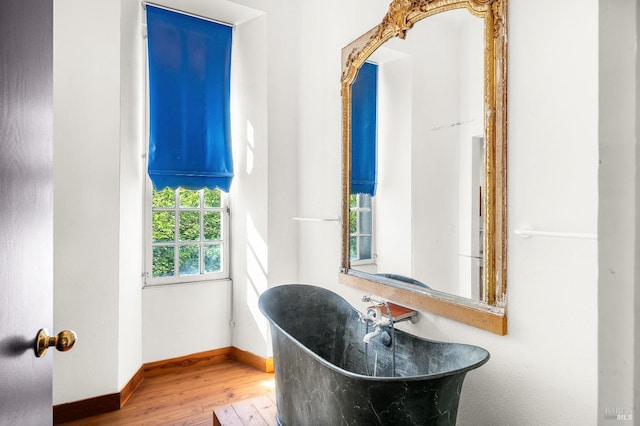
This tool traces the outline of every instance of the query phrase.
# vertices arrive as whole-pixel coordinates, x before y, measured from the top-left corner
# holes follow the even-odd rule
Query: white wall
[[[428,40],[424,55],[415,54],[416,65],[413,75],[414,100],[412,123],[412,230],[414,237],[412,243],[412,276],[431,287],[443,292],[456,292],[459,286],[458,281],[458,195],[450,188],[458,188],[459,171],[458,166],[460,154],[458,128],[453,124],[460,121],[459,82],[457,73],[451,76],[451,70],[458,69],[459,61],[454,53],[458,47],[458,39],[447,34],[447,23],[437,18],[437,25],[415,26],[418,33],[407,37],[407,41],[414,44],[413,52],[419,52],[419,41]],[[433,64],[430,57],[436,58]],[[437,103],[428,101],[438,99]]]
[[[496,424],[496,407],[500,407],[497,424],[576,424],[585,425],[596,424],[597,406],[597,258],[598,246],[595,240],[533,238],[525,241],[512,232],[526,222],[541,230],[597,233],[598,187],[597,181],[598,159],[598,1],[530,2],[514,0],[509,2],[508,135],[508,236],[507,271],[509,332],[505,337],[492,336],[444,321],[422,324],[426,332],[433,326],[442,338],[467,341],[481,345],[491,352],[492,358],[486,368],[470,374],[462,395],[460,417],[462,425]],[[480,395],[491,395],[492,403],[488,406]]]
[[[253,134],[246,134],[246,158],[254,156],[253,172],[248,172],[245,181],[252,188],[251,192],[241,191],[236,198],[248,207],[239,219],[244,230],[234,233],[233,306],[235,327],[232,336],[232,346],[263,356],[271,356],[271,347],[268,337],[268,323],[257,308],[257,300],[260,294],[270,286],[297,281],[297,224],[291,219],[298,215],[298,171],[297,158],[299,106],[296,65],[299,55],[299,39],[290,35],[299,33],[298,23],[299,3],[285,0],[236,0],[241,5],[264,11],[265,17],[253,25],[253,38],[245,40],[254,49],[245,51],[245,79],[253,82],[245,88],[248,97],[259,95],[259,102],[246,103],[240,106],[245,116],[241,122],[251,123],[254,129]],[[240,161],[240,168],[249,171],[247,167]],[[257,112],[261,114],[260,119],[256,121]]]
[[[79,341],[71,352],[54,355],[54,404],[116,392],[118,384],[119,340],[120,216],[120,2],[93,2],[90,12],[82,0],[59,0],[54,5],[54,308],[54,326],[56,330],[68,328],[77,331]],[[134,349],[132,360],[137,357]]]
[[[54,313],[56,329],[69,328],[79,333],[78,345],[67,356],[55,355],[54,382],[54,404],[117,392],[141,366],[141,291],[142,238],[141,229],[142,139],[144,118],[141,88],[143,62],[140,54],[139,3],[133,1],[88,3],[71,0],[63,0],[55,3],[54,47],[55,133],[54,209],[55,255]]]
[[[412,276],[411,187],[406,183],[411,181],[411,123],[412,119],[411,94],[413,83],[411,76],[411,58],[407,55],[398,56],[397,51],[391,51],[396,54],[387,60],[383,57],[375,60],[379,63],[378,104],[378,185],[376,195],[373,199],[375,211],[374,217],[376,265],[377,270],[367,272],[394,273],[406,276]],[[373,54],[379,53],[388,49],[381,48]],[[392,55],[387,51],[387,57]]]
[[[238,347],[263,356],[267,353],[267,323],[257,309],[257,300],[260,294],[269,287],[270,232],[268,228],[269,176],[268,152],[269,148],[267,98],[267,21],[266,16],[235,28],[234,50],[238,53],[234,58],[233,67],[241,72],[233,86],[238,96],[234,111],[233,125],[235,137],[233,141],[235,176],[231,194],[233,223],[232,244],[233,314],[234,327],[232,341]]]
[[[142,347],[144,363],[167,359],[231,346],[231,330],[230,326],[232,293],[230,280],[219,282],[205,282],[152,287],[145,288],[142,292],[142,316],[143,320],[142,339],[136,343]]]
[[[144,204],[144,200],[140,192],[145,174],[141,154],[144,150],[144,92],[137,89],[143,87],[144,77],[143,71],[145,62],[139,54],[143,42],[138,24],[142,13],[139,2],[120,0],[121,7],[120,28],[120,137],[119,145],[120,153],[119,176],[120,208],[119,243],[119,269],[118,292],[119,299],[118,348],[118,375],[117,388],[121,389],[131,378],[140,367],[143,350],[140,344],[142,340],[141,283],[140,265],[144,262],[142,246],[143,242],[140,219]]]
[[[600,189],[599,220],[599,267],[600,271],[598,312],[599,338],[599,386],[598,417],[601,424],[616,424],[616,414],[628,414],[630,409],[637,407],[640,396],[640,372],[637,366],[640,341],[638,337],[640,330],[636,325],[640,293],[636,291],[639,273],[638,250],[638,162],[640,153],[637,147],[638,135],[638,81],[637,26],[639,9],[635,0],[600,2],[600,66],[599,73],[600,97],[600,165],[599,180]],[[634,419],[637,424],[638,411]]]

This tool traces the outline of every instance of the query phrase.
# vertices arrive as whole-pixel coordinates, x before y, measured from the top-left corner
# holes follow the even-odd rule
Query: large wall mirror
[[[342,52],[343,161],[342,264],[340,282],[380,296],[500,334],[506,333],[506,0],[393,0],[381,23],[344,48]]]

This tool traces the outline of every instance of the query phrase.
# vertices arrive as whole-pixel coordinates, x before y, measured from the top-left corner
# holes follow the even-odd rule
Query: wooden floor
[[[85,426],[106,425],[213,425],[213,408],[230,404],[234,402],[269,394],[274,391],[274,379],[272,373],[266,373],[236,361],[226,361],[208,366],[185,367],[166,374],[146,378],[121,410],[63,424],[67,426],[72,425]]]

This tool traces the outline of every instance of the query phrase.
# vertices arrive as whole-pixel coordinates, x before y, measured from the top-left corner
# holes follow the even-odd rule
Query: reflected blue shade
[[[351,194],[357,194],[362,193],[374,196],[376,192],[377,178],[377,87],[378,65],[366,61],[359,70],[358,74],[351,88],[352,92],[351,129]]]
[[[233,166],[230,133],[230,78],[232,27],[147,5],[146,9],[147,21],[149,65],[149,93],[150,125],[148,171],[151,180],[156,190],[180,187],[193,190],[218,187],[225,192],[229,191],[233,176]]]

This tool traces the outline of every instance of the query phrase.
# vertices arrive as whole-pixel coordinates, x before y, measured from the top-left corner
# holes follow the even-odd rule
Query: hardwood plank
[[[185,368],[181,371],[172,372],[165,375],[151,377],[145,379],[145,383],[154,383],[159,384],[164,383],[168,383],[172,385],[181,384],[190,381],[203,379],[210,381],[214,377],[218,382],[230,378],[235,378],[241,376],[249,376],[253,377],[256,373],[256,369],[252,367],[240,364],[236,364],[239,368],[235,368],[231,371],[225,367],[229,365],[226,361],[222,366],[218,364],[206,367],[191,367]],[[205,382],[199,382],[195,385],[205,386]],[[257,373],[260,374],[259,370]]]
[[[142,385],[144,387],[153,386],[155,393],[151,395],[147,394],[147,398],[155,398],[173,395],[177,386],[191,391],[206,387],[211,387],[222,388],[256,381],[262,378],[267,381],[272,379],[273,376],[267,373],[262,373],[250,367],[240,365],[236,365],[232,370],[227,369],[223,371],[211,370],[213,371],[202,370],[194,374],[183,375],[173,374],[165,378],[155,377],[144,381]]]
[[[225,405],[231,403],[235,401],[247,399],[264,394],[271,392],[272,390],[264,388],[258,385],[246,385],[239,388],[235,388],[225,396],[220,395],[219,397],[214,400],[212,400],[210,404],[203,405],[203,410],[211,410],[220,405]]]
[[[133,376],[120,392],[108,395],[103,395],[83,400],[53,406],[54,425],[96,415],[107,412],[119,410],[135,392],[137,388],[145,378],[163,377],[167,381],[177,384],[176,378],[183,380],[191,380],[203,371],[209,371],[201,369],[229,359],[232,348],[228,347],[150,363],[143,365]],[[201,383],[204,387],[208,384],[204,381],[197,381],[191,383]],[[218,367],[219,372],[227,372],[225,367]]]
[[[70,422],[64,424],[68,426],[137,425],[213,425],[213,407],[229,405],[244,399],[248,399],[272,393],[274,389],[273,374],[265,372],[229,359],[218,364],[206,365],[199,364],[173,369],[165,374],[145,378],[125,405],[119,410]]]
[[[135,399],[138,403],[153,402],[157,404],[164,403],[175,398],[176,389],[180,389],[180,398],[189,399],[194,395],[206,395],[208,400],[201,403],[209,407],[225,404],[231,401],[236,400],[243,395],[249,397],[273,391],[273,381],[272,376],[265,373],[258,375],[240,371],[236,378],[231,372],[224,376],[210,376],[204,375],[189,381],[181,381],[175,385],[170,382],[157,384],[149,382],[144,383],[145,387],[140,389],[153,388],[153,393],[146,392]]]

